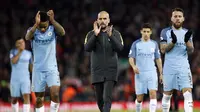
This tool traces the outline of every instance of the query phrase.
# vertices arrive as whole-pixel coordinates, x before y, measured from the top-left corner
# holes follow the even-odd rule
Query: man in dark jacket
[[[101,11],[98,15],[98,19],[94,22],[93,27],[94,29],[91,31],[86,35],[85,44],[85,50],[89,52],[91,52],[91,71],[92,83],[94,86],[96,94],[97,102],[99,108],[101,112],[110,112],[111,105],[112,101],[112,91],[114,86],[117,81],[118,75],[117,77],[118,66],[117,68],[118,63],[118,59],[117,52],[121,51],[123,48],[123,41],[121,35],[117,30],[113,29],[113,25],[109,26],[110,21],[109,14],[105,11]]]

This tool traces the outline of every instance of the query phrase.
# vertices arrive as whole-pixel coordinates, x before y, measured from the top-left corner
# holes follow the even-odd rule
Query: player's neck
[[[150,39],[151,38],[145,39],[143,37],[140,39],[144,42],[148,42]]]
[[[177,30],[183,29],[182,28],[182,26],[178,28],[177,28],[172,25],[172,29]]]

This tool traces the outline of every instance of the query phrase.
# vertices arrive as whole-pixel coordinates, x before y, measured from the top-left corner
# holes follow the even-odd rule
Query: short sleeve
[[[156,45],[155,50],[155,54],[154,54],[156,59],[160,58],[160,52],[157,42],[155,42]]]
[[[136,40],[135,43],[134,41],[129,52],[129,56],[127,57],[129,57],[132,58],[130,57],[135,58],[136,56],[136,42],[137,44]]]
[[[166,34],[168,30],[168,27],[167,29],[163,29],[161,32],[160,37],[160,43],[162,44],[163,43],[167,43],[167,35]]]

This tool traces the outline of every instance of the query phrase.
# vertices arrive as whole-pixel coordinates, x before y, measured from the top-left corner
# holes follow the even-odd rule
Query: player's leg
[[[23,94],[23,101],[24,99],[23,106],[23,112],[30,112],[30,94]]]
[[[11,93],[11,103],[12,111],[14,112],[18,112],[19,110],[19,106],[18,99],[20,96],[20,84],[17,82],[13,82],[11,81],[10,89]]]
[[[115,83],[114,81],[106,81],[104,82],[103,97],[104,104],[103,108],[103,112],[110,112],[111,107],[112,103],[112,93]]]
[[[156,95],[157,90],[149,90],[150,103],[149,108],[149,112],[156,112],[157,104],[157,93]]]
[[[30,86],[30,80],[28,79],[29,80],[24,80],[23,84],[22,82],[21,85],[21,90],[23,97],[23,101],[24,99],[23,104],[23,112],[30,112],[30,95],[31,91]]]
[[[44,101],[45,92],[35,92],[36,98],[36,107],[35,105],[36,109],[36,112],[45,112],[43,103]]]
[[[145,74],[148,76],[149,76],[147,81],[148,85],[149,95],[150,99],[149,108],[149,112],[156,112],[157,104],[157,94],[156,93],[158,89],[158,79],[156,69],[155,71],[151,71]]]
[[[45,92],[46,83],[45,80],[45,76],[46,78],[45,74],[39,71],[33,71],[32,82],[32,91],[35,92],[36,99],[36,103],[35,108],[36,112],[45,112],[44,106],[43,104]]]
[[[104,83],[102,82],[100,83],[95,83],[93,84],[94,86],[95,93],[97,101],[98,109],[99,107],[100,112],[103,112],[103,106],[104,104],[103,97]]]
[[[135,85],[136,97],[135,104],[136,108],[135,106],[136,110],[136,112],[141,112],[142,108],[142,103],[144,95],[145,94],[147,94],[147,85],[146,81],[147,77],[143,76],[146,75],[144,73],[140,73],[140,74],[135,75]]]
[[[60,81],[59,72],[57,71],[48,71],[46,74],[47,77],[46,80],[48,87],[50,87],[51,105],[50,103],[50,112],[58,112],[59,107],[60,103],[59,93],[60,91]]]
[[[60,86],[51,86],[50,89],[51,101],[50,108],[50,112],[58,112],[60,102],[59,95],[60,90]]]
[[[19,108],[18,97],[11,97],[11,103],[12,111],[15,112],[19,112]]]
[[[162,108],[163,112],[169,112],[170,107],[170,103],[174,87],[174,85],[178,85],[176,84],[175,75],[167,74],[163,74],[163,88],[164,90],[162,100]]]
[[[193,112],[193,102],[192,93],[192,89],[190,88],[183,88],[182,91],[184,98],[184,108],[185,112]]]
[[[135,102],[136,108],[136,112],[141,112],[142,108],[142,105],[144,94],[138,94],[137,93]]]
[[[192,90],[193,85],[192,82],[192,75],[190,69],[188,68],[189,69],[182,70],[178,76],[179,76],[178,79],[180,80],[178,80],[180,88],[180,91],[181,89],[184,97],[184,108],[185,112],[193,112],[193,105]]]
[[[169,91],[165,91],[163,92],[162,103],[162,108],[163,112],[169,112],[170,107],[170,103],[173,91],[173,90]]]

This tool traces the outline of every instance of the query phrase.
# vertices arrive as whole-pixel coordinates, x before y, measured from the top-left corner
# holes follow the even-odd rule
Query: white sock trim
[[[156,112],[157,106],[157,99],[150,99],[149,112]]]
[[[30,112],[30,104],[23,104],[23,112]]]
[[[19,103],[17,102],[18,103],[14,104],[11,103],[12,108],[14,112],[18,112],[19,110]]]
[[[193,112],[193,102],[192,93],[188,91],[187,90],[184,94],[183,92],[184,100],[184,108],[185,112]]]
[[[52,101],[51,100],[50,108],[50,112],[57,112],[59,108],[59,104],[61,103],[56,103]]]
[[[42,107],[38,108],[36,108],[36,112],[45,112],[44,105]]]

